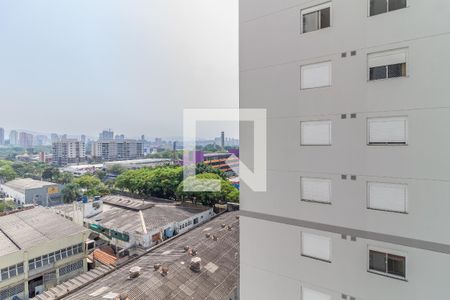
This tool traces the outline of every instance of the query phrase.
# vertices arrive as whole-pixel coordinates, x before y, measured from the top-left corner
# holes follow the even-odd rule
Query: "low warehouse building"
[[[48,209],[41,207],[37,207],[0,217],[0,299],[27,299],[38,295],[62,282],[66,281],[87,270],[84,244],[88,237],[89,230],[57,215]]]
[[[0,185],[0,191],[4,193],[8,197],[13,198],[16,204],[22,206],[26,204],[34,204],[39,205],[46,206],[50,205],[54,203],[58,203],[61,197],[61,189],[59,184],[43,181],[36,180],[28,178],[20,178],[1,184]]]

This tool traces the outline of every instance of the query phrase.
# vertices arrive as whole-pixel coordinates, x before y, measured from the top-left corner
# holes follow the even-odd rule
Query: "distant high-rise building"
[[[121,141],[125,140],[125,138],[124,134],[120,134],[122,135],[115,135],[115,140],[117,141]]]
[[[4,129],[2,128],[0,128],[0,145],[4,145],[5,141],[4,140]]]
[[[223,131],[221,133],[221,141],[220,139],[221,144],[221,148],[224,149],[225,145],[225,135]]]
[[[124,160],[142,158],[143,156],[143,145],[142,141],[126,139],[121,141],[119,140],[101,140],[92,143],[92,147],[91,152],[92,157],[96,159],[107,160]]]
[[[10,145],[17,145],[18,143],[18,132],[15,130],[11,130],[9,136]]]
[[[80,140],[82,143],[86,143],[86,135],[81,135]]]
[[[141,135],[141,141],[145,141],[145,135]]]
[[[103,130],[99,135],[99,140],[113,140],[114,138],[114,132],[110,129],[106,129],[108,130]]]
[[[54,133],[52,133],[51,136],[51,142],[52,144],[59,141],[59,137],[58,134]]]
[[[19,145],[24,148],[32,148],[33,146],[33,135],[25,132],[20,132],[19,135]]]
[[[78,163],[83,161],[86,159],[85,148],[85,144],[77,139],[66,139],[53,143],[53,156],[52,158],[53,162],[59,165],[65,165],[71,163]]]

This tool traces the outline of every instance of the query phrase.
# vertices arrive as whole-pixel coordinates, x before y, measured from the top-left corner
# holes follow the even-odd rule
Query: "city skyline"
[[[215,1],[197,0],[187,3],[183,1],[129,1],[125,3],[115,0],[111,1],[22,2],[0,3],[0,40],[3,46],[0,50],[0,100],[0,107],[3,112],[1,127],[9,129],[26,128],[38,132],[96,135],[99,130],[110,127],[122,128],[121,133],[138,138],[142,133],[149,136],[174,137],[182,135],[182,113],[184,108],[238,108],[238,45],[237,38],[238,22],[237,1]],[[216,126],[206,126],[204,136],[213,136],[218,132],[224,130],[234,137],[238,136],[238,125],[226,130],[219,122]]]

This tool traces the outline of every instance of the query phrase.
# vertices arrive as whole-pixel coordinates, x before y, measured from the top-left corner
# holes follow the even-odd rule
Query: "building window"
[[[406,257],[405,255],[389,253],[388,251],[369,249],[369,271],[397,278],[404,279],[406,278]]]
[[[332,65],[330,61],[326,61],[328,62],[323,62],[305,65],[301,66],[301,89],[310,89],[314,88],[327,87],[331,86],[332,72]]]
[[[407,213],[407,185],[405,184],[386,183],[372,182],[368,182],[367,187],[368,191],[367,195],[368,197],[368,208],[370,209],[387,211],[396,212]]]
[[[304,300],[331,300],[331,295],[326,294],[309,288],[302,287],[302,295],[301,299]]]
[[[368,54],[369,79],[370,81],[382,79],[386,79],[400,77],[406,77],[407,75],[406,69],[407,59],[407,48],[402,48],[404,49],[399,49],[380,52],[372,53]]]
[[[304,256],[324,261],[331,262],[331,239],[328,237],[318,235],[310,233],[303,232],[301,236],[301,252],[302,256]]]
[[[301,177],[301,200],[304,201],[323,203],[331,203],[331,179],[311,178]]]
[[[305,33],[322,29],[327,28],[331,26],[331,2],[319,5],[309,8],[301,10],[302,24],[302,33]]]
[[[301,138],[300,136],[302,146],[327,146],[331,145],[331,121],[305,121],[301,122]]]
[[[381,117],[379,118],[369,118],[367,122],[368,124],[368,145],[407,145],[407,117]]]
[[[372,16],[400,9],[408,7],[407,6],[407,0],[369,0],[369,16]]]

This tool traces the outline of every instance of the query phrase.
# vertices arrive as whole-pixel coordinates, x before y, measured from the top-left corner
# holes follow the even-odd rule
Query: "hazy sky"
[[[16,0],[12,1],[0,0],[0,126],[8,130],[16,128],[48,133],[53,132],[97,136],[102,129],[111,128],[117,133],[123,133],[131,137],[145,136],[182,136],[182,108],[205,107],[238,107],[238,0]],[[199,133],[204,137],[217,136],[222,128],[228,136],[238,136],[237,124],[203,126]]]

